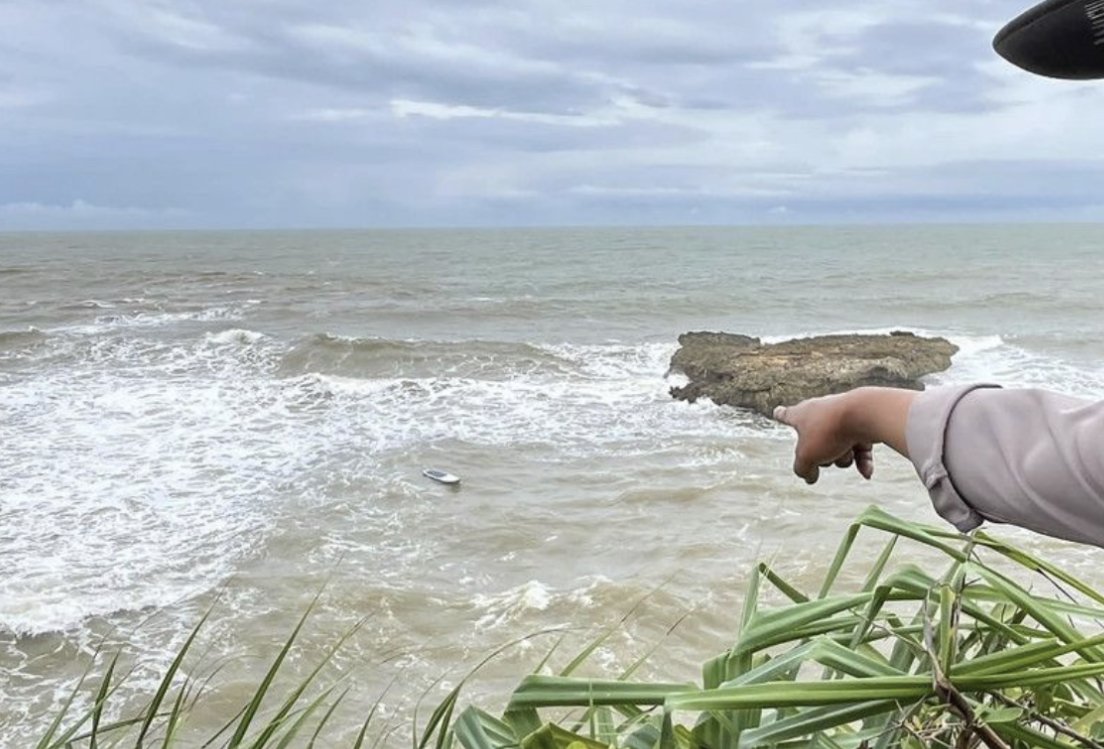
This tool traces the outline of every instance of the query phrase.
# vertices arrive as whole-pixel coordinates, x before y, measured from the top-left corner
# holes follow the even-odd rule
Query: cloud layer
[[[993,33],[1023,7],[1003,0],[813,3],[614,0],[573,7],[548,0],[327,4],[282,0],[235,3],[195,0],[69,2],[8,0],[0,15],[0,228],[605,224],[786,223],[1104,218],[1096,188],[1104,175],[1100,146],[1104,85],[1036,80],[996,59],[989,46]]]

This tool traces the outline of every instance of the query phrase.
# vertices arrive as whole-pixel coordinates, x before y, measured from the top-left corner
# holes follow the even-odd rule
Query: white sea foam
[[[975,356],[985,352],[1001,348],[1006,345],[1004,339],[999,335],[969,336],[949,334],[945,336],[949,341],[959,347],[958,357],[962,358]],[[937,335],[930,333],[923,333],[923,335]]]
[[[5,417],[0,424],[0,441],[5,445],[0,513],[6,574],[0,580],[0,626],[28,633],[73,627],[84,617],[160,605],[209,587],[230,572],[233,559],[248,551],[268,523],[263,498],[278,496],[281,486],[294,486],[303,459],[293,433],[280,428],[280,415],[265,408],[271,402],[249,365],[232,358],[205,355],[202,346],[184,349],[111,339],[96,341],[86,353],[94,354],[69,367],[49,369],[40,376],[6,385],[3,394]]]
[[[648,343],[636,344],[610,343],[606,344],[563,344],[541,346],[544,350],[575,363],[581,375],[603,380],[641,380],[654,383],[657,376],[663,376],[668,370],[671,357],[679,347],[673,343]]]
[[[138,335],[125,326],[49,337],[46,355],[65,356],[66,365],[49,365],[34,379],[5,383],[0,441],[6,445],[0,511],[5,563],[12,573],[0,579],[0,627],[32,632],[73,627],[85,617],[164,604],[218,584],[270,529],[283,501],[326,502],[331,481],[365,485],[368,496],[399,495],[392,476],[375,476],[378,465],[432,445],[459,444],[513,451],[537,447],[545,457],[666,456],[689,471],[741,463],[738,454],[717,447],[750,438],[789,439],[788,431],[746,414],[672,400],[667,391],[678,376],[665,377],[673,343],[548,344],[536,347],[550,357],[547,365],[515,367],[509,347],[489,358],[483,343],[478,356],[500,375],[454,375],[465,368],[442,369],[436,376],[363,377],[312,372],[282,377],[277,369],[290,344],[245,327],[211,331],[176,345]],[[1104,392],[1100,373],[1006,343],[1000,336],[950,336],[960,349],[949,372],[931,378],[934,383],[989,379],[1071,387],[1085,393]],[[533,584],[504,603],[484,602],[491,623],[542,604],[549,592]],[[402,539],[410,508],[378,518],[381,550]],[[226,310],[173,317],[221,322]],[[465,349],[459,343],[449,355],[462,363]],[[411,485],[408,502],[416,502],[421,490]]]
[[[764,342],[771,343],[814,335],[841,334],[887,334],[896,330],[904,330],[923,336],[942,336],[957,346],[959,350],[953,358],[951,368],[945,372],[931,375],[925,381],[937,385],[986,381],[1013,387],[1036,387],[1049,388],[1086,397],[1104,397],[1104,366],[1088,366],[1070,361],[1050,353],[1035,351],[1007,342],[1003,336],[996,334],[974,335],[912,327],[894,327],[890,328],[872,328],[815,332],[797,332],[791,335],[763,336]]]
[[[192,311],[168,312],[140,312],[129,314],[98,315],[92,323],[84,323],[59,327],[49,331],[81,335],[94,335],[116,331],[124,331],[130,329],[152,329],[187,322],[231,321],[241,319],[243,314],[240,306],[214,306]]]
[[[286,346],[256,331],[237,328],[204,334],[192,344],[173,345],[117,334],[59,338],[56,347],[68,347],[70,365],[50,368],[34,379],[5,386],[0,439],[6,446],[0,517],[8,574],[0,582],[0,625],[17,631],[38,632],[76,626],[84,617],[165,604],[217,584],[269,529],[283,497],[302,503],[327,491],[319,479],[336,471],[370,476],[379,461],[408,450],[450,441],[512,449],[529,444],[560,455],[647,454],[687,435],[729,438],[754,433],[754,426],[726,418],[719,410],[672,401],[663,376],[670,345],[548,346],[576,367],[574,375],[553,369],[500,379],[463,377],[363,378],[316,374],[281,379],[271,370]]]
[[[474,597],[472,603],[475,608],[483,612],[483,616],[477,622],[477,627],[497,627],[530,611],[545,611],[552,602],[553,593],[549,587],[536,580],[532,580],[518,587],[493,596],[479,595]]]
[[[1034,356],[1022,351],[1012,350],[987,362],[977,362],[969,368],[965,367],[955,372],[954,382],[987,381],[1009,387],[1034,387],[1054,390],[1085,398],[1104,398],[1104,370],[1087,370],[1083,367],[1059,360]]]
[[[476,594],[471,600],[471,606],[481,615],[475,624],[480,628],[498,628],[517,621],[536,612],[547,612],[554,608],[577,612],[595,606],[594,595],[599,589],[609,586],[610,580],[601,576],[593,576],[580,581],[582,585],[566,590],[558,590],[538,580],[532,580],[510,589],[492,594]]]
[[[1104,397],[1104,365],[1094,366],[1074,362],[1053,354],[1033,350],[1006,342],[1001,336],[979,336],[973,337],[950,335],[948,339],[960,347],[960,352],[954,356],[951,369],[927,378],[932,384],[964,384],[970,382],[990,382],[1008,387],[1037,387],[1051,389],[1089,398]]]
[[[265,334],[255,331],[244,329],[234,328],[214,333],[206,333],[206,339],[210,344],[217,345],[251,345],[263,340],[266,338]]]
[[[661,372],[654,372],[648,377],[624,376],[625,365],[616,358],[596,366],[622,372],[622,378],[600,379],[593,375],[576,378],[521,377],[505,380],[462,378],[425,378],[365,379],[310,375],[288,383],[318,404],[325,404],[357,421],[359,432],[380,449],[397,449],[423,443],[452,439],[474,444],[507,446],[544,445],[570,453],[652,449],[681,435],[733,437],[754,433],[754,427],[725,418],[725,413],[705,404],[692,405],[671,400]]]

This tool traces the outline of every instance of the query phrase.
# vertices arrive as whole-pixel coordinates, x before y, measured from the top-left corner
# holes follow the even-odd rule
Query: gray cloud
[[[1034,80],[996,60],[988,46],[993,32],[1022,7],[1003,0],[862,3],[797,0],[783,7],[748,2],[613,0],[570,9],[549,0],[450,2],[431,0],[357,6],[289,0],[241,3],[194,0],[52,2],[9,0],[0,12],[0,207],[0,227],[359,225],[415,224],[789,222],[1023,217],[1032,214],[1085,218],[1098,209],[1090,197],[1101,170],[1096,123],[1104,110],[1099,87]]]

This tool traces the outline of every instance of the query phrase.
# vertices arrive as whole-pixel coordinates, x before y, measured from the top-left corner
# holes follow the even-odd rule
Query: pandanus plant
[[[700,684],[634,681],[647,656],[635,662],[613,681],[575,676],[615,628],[608,629],[555,674],[549,674],[550,656],[517,686],[500,716],[459,702],[465,678],[435,707],[424,726],[413,725],[414,749],[742,749],[751,747],[865,749],[940,747],[1104,748],[1104,594],[1057,566],[981,532],[966,538],[948,530],[912,524],[871,507],[850,526],[817,591],[803,591],[765,563],[752,570],[734,645],[705,663]],[[284,690],[275,689],[276,678],[309,616],[308,608],[241,709],[202,746],[249,747],[337,746],[327,735],[337,706],[355,709],[359,729],[345,743],[354,746],[391,746],[406,730],[370,730],[379,705],[351,706],[341,682],[326,684],[325,666],[359,627],[333,642],[319,664]],[[117,709],[111,704],[125,678],[116,676],[117,657],[107,663],[86,709],[75,709],[73,698],[85,688],[79,684],[37,744],[40,749],[107,746],[166,747],[183,745],[182,726],[203,708],[219,669],[202,679],[186,674],[182,665],[204,621],[189,636],[144,707]],[[901,542],[925,546],[941,571],[936,577],[910,562],[897,563]],[[854,559],[859,534],[880,533],[887,538],[873,564]],[[840,590],[846,579],[865,580],[853,591]],[[851,574],[847,566],[862,564],[864,574]]]
[[[981,532],[966,538],[947,530],[908,523],[871,507],[851,525],[818,591],[802,591],[764,563],[752,570],[739,631],[731,648],[705,663],[700,684],[638,682],[631,679],[637,663],[619,680],[581,679],[572,675],[597,641],[559,674],[535,673],[523,679],[499,717],[472,705],[456,715],[458,689],[440,704],[419,736],[418,747],[481,749],[605,749],[742,749],[752,747],[822,747],[826,749],[886,749],[890,747],[1104,747],[1104,594],[1058,567]],[[858,591],[835,590],[863,529],[889,536]],[[946,560],[946,570],[936,578],[912,563],[894,564],[896,547],[903,538],[921,544]],[[1047,591],[1035,592],[1017,580],[1035,576]],[[767,585],[785,605],[766,606]]]

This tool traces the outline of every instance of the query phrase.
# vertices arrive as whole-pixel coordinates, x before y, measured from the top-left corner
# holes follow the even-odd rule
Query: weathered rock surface
[[[958,347],[944,339],[922,337],[906,332],[896,331],[887,335],[838,335],[796,339],[775,344],[764,344],[759,339],[735,334],[699,332],[686,333],[679,338],[680,348],[671,359],[671,369],[685,374],[689,379],[687,386],[671,388],[672,397],[691,402],[705,396],[717,404],[748,408],[769,416],[777,405],[792,405],[807,398],[839,393],[861,386],[889,386],[923,390],[920,377],[948,369]]]

